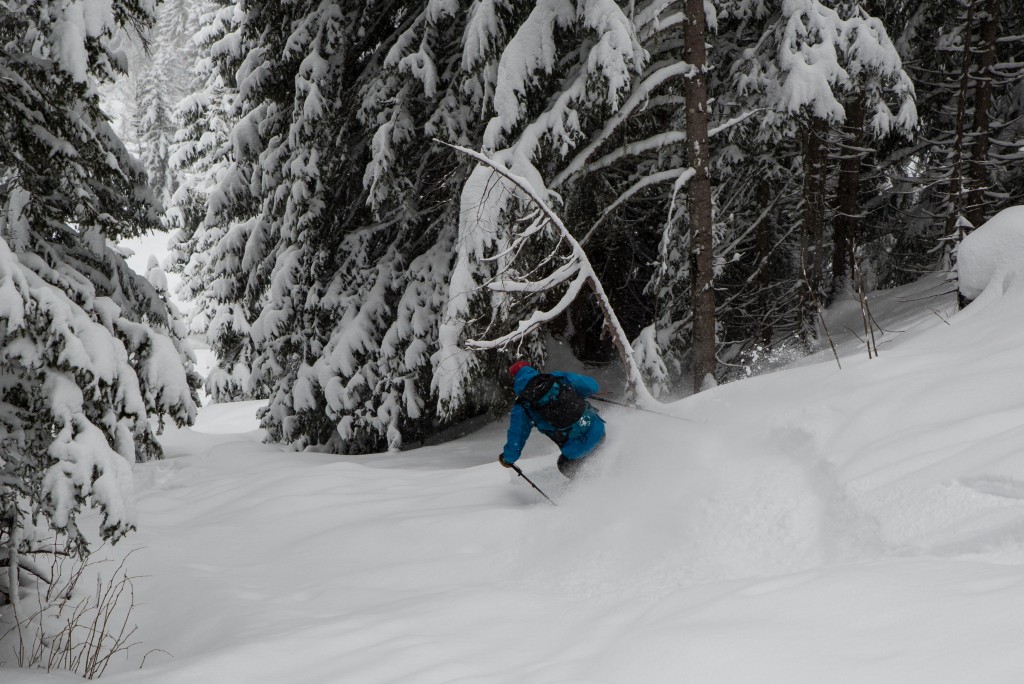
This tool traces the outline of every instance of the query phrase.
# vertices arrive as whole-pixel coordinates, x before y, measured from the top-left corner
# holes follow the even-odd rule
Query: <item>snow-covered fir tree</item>
[[[198,59],[198,45],[192,38],[200,28],[202,16],[206,10],[206,0],[164,0],[155,5],[155,21],[146,25],[130,24],[119,32],[115,40],[128,59],[128,70],[111,83],[102,86],[103,100],[118,124],[117,129],[128,144],[129,150],[143,161],[158,198],[165,206],[176,188],[176,181],[169,165],[169,148],[175,136],[175,126],[172,115],[181,99],[198,88],[197,77],[193,69]]]
[[[79,514],[85,504],[99,509],[101,537],[117,541],[135,525],[131,464],[162,455],[154,431],[168,419],[181,426],[194,420],[196,376],[191,369],[191,352],[163,296],[143,277],[132,272],[109,242],[158,227],[157,202],[146,182],[145,169],[127,153],[100,107],[96,81],[108,80],[125,67],[123,55],[111,48],[111,38],[125,22],[144,27],[153,18],[133,2],[52,2],[9,2],[0,6],[0,20],[5,36],[0,52],[0,131],[5,142],[0,146],[0,451],[0,566],[0,599],[17,607],[21,578],[50,579],[44,554],[67,552],[82,555],[88,553],[87,531],[78,527]]]
[[[471,3],[465,8],[438,1],[338,8],[299,4],[284,9],[274,4],[246,3],[236,34],[237,123],[230,136],[237,141],[231,163],[259,180],[263,203],[246,236],[242,269],[248,280],[237,301],[260,308],[250,336],[257,353],[252,379],[276,386],[265,421],[273,437],[298,446],[330,444],[342,450],[392,449],[445,423],[483,411],[494,403],[496,370],[504,362],[494,357],[450,357],[451,347],[439,341],[442,315],[451,318],[450,283],[460,218],[456,198],[467,176],[458,154],[431,141],[435,137],[476,147],[489,140],[492,149],[535,136],[521,146],[524,163],[548,150],[564,156],[579,142],[585,128],[598,131],[601,119],[586,110],[614,112],[644,56],[630,34],[629,21],[614,3],[588,3],[549,15],[499,3]],[[583,42],[564,51],[575,60],[558,68],[568,75],[576,62],[585,70],[567,84],[561,97],[556,79],[541,76],[550,63],[535,60],[533,29],[550,41],[563,23]],[[537,104],[518,112],[517,89],[538,89]],[[544,96],[559,104],[554,113],[535,123]],[[290,46],[283,55],[265,50],[268,43]],[[613,8],[620,19],[602,23],[602,12]],[[494,106],[503,113],[488,124],[485,114]],[[553,145],[538,138],[549,129]]]
[[[716,105],[730,111],[754,113],[727,131],[713,162],[721,182],[715,193],[722,205],[715,264],[718,270],[720,319],[719,358],[729,364],[754,347],[775,344],[792,335],[812,345],[816,335],[816,307],[850,290],[848,280],[864,244],[875,238],[858,226],[862,197],[862,158],[883,141],[909,134],[916,120],[912,86],[883,24],[860,5],[847,4],[837,10],[818,2],[741,2],[722,3],[719,28],[711,44],[721,52],[725,77],[714,81]],[[881,162],[875,159],[875,188],[892,185]]]
[[[160,78],[159,71],[154,70],[150,77],[139,81],[137,85],[138,90],[135,127],[137,132],[141,159],[147,171],[150,184],[158,198],[165,205],[176,187],[169,163],[170,149],[175,133],[169,105],[167,100],[165,79]]]
[[[177,263],[194,304],[193,332],[209,330],[222,364],[212,377],[227,397],[270,395],[263,421],[271,439],[297,447],[361,452],[400,447],[457,421],[504,406],[499,370],[514,355],[543,360],[547,335],[561,335],[580,358],[598,363],[615,359],[598,293],[565,278],[567,245],[551,221],[537,223],[537,200],[554,212],[584,253],[570,262],[594,274],[649,380],[665,392],[720,375],[757,345],[777,345],[796,335],[808,348],[816,343],[816,308],[867,287],[893,269],[892,213],[909,200],[904,188],[909,167],[931,158],[911,151],[916,122],[914,86],[892,36],[911,25],[908,8],[811,0],[726,0],[703,4],[707,65],[694,71],[683,20],[700,8],[680,0],[576,0],[527,4],[498,0],[394,0],[340,3],[250,1],[223,5],[208,34],[204,88],[180,109],[185,123],[174,157],[185,183],[175,196]],[[694,324],[710,320],[713,349],[696,362]],[[706,115],[707,144],[689,145],[688,102],[691,114]],[[496,352],[472,348],[484,339],[514,345]],[[441,141],[486,154],[481,165]],[[703,73],[707,95],[689,90]],[[711,199],[695,210],[694,198],[706,193]],[[524,241],[520,228],[537,225]],[[516,176],[501,180],[496,167]]]
[[[954,246],[966,233],[1003,208],[1018,202],[1023,185],[1021,168],[1024,107],[1024,15],[1014,0],[972,0],[962,3],[921,2],[892,14],[892,23],[900,31],[898,44],[915,82],[921,113],[921,133],[915,145],[893,152],[904,168],[903,193],[911,200],[902,202],[893,213],[907,228],[892,236],[890,250],[902,258],[893,261],[889,282],[906,282],[923,269],[935,267],[937,253],[948,264]]]
[[[266,396],[265,389],[249,382],[253,351],[249,334],[262,300],[258,297],[249,305],[244,301],[248,279],[242,261],[258,204],[248,182],[251,172],[245,141],[231,135],[238,120],[234,54],[225,48],[233,39],[241,15],[237,7],[228,3],[206,3],[200,22],[203,27],[194,37],[200,53],[193,70],[200,82],[195,92],[182,99],[174,115],[179,127],[170,158],[170,167],[178,185],[171,199],[166,221],[171,230],[168,269],[183,276],[179,296],[191,302],[187,323],[190,335],[204,336],[217,356],[217,363],[207,376],[204,388],[213,401],[228,401]]]

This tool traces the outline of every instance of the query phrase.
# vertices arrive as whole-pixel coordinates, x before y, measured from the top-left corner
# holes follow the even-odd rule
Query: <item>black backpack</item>
[[[548,423],[558,431],[564,431],[573,426],[583,415],[586,409],[586,402],[566,379],[543,372],[531,379],[516,399],[535,415]]]

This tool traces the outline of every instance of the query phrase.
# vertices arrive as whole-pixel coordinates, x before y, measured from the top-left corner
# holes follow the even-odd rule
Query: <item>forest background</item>
[[[552,344],[564,344],[585,364],[633,363],[655,397],[677,396],[747,374],[758,359],[803,353],[823,340],[818,311],[832,302],[950,268],[962,235],[1024,196],[1024,14],[1008,0],[960,2],[676,1],[391,0],[383,2],[249,2],[182,7],[180,26],[197,25],[190,86],[159,88],[185,60],[156,58],[140,103],[137,134],[153,185],[163,192],[175,250],[169,267],[183,276],[192,332],[206,335],[219,361],[206,383],[213,399],[270,398],[263,420],[272,441],[351,454],[403,448],[475,415],[499,413],[508,405],[502,370],[516,357],[542,364]],[[491,167],[442,142],[483,153]],[[190,91],[176,104],[160,94]]]

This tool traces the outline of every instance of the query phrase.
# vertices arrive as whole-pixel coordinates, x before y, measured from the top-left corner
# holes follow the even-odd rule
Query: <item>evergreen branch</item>
[[[597,230],[614,210],[630,198],[645,188],[654,185],[670,181],[674,181],[677,186],[683,184],[695,175],[696,171],[691,167],[681,167],[651,174],[640,179],[618,196],[614,202],[603,210],[601,215],[580,242],[582,244],[587,244]]]
[[[546,311],[535,311],[530,318],[520,322],[517,330],[494,340],[474,340],[465,342],[467,347],[475,349],[492,349],[502,347],[522,339],[545,322],[552,320],[563,312],[575,301],[584,285],[589,285],[603,314],[606,328],[627,371],[627,392],[641,406],[649,406],[658,404],[645,385],[639,368],[633,355],[632,347],[615,313],[601,284],[580,243],[576,241],[560,219],[526,179],[514,173],[502,163],[473,150],[434,139],[439,142],[468,156],[513,183],[557,230],[560,238],[569,245],[577,273],[558,303]]]

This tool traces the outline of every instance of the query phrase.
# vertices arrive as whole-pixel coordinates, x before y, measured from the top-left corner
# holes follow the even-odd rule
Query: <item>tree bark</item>
[[[853,268],[853,257],[852,246],[858,237],[859,225],[859,196],[863,154],[864,122],[865,115],[862,96],[858,94],[846,102],[845,111],[837,192],[838,212],[833,228],[832,283],[828,302],[833,301],[848,289]]]
[[[22,618],[20,611],[20,596],[19,555],[18,550],[21,540],[21,533],[16,520],[12,519],[9,530],[8,567],[8,586],[10,593],[8,598],[12,606],[14,625],[20,625]]]
[[[973,140],[968,168],[970,185],[964,209],[965,216],[976,227],[982,224],[986,217],[986,202],[985,193],[989,185],[988,156],[990,144],[990,118],[994,75],[992,71],[996,55],[996,42],[999,34],[1000,10],[1000,0],[987,0],[983,9],[980,28],[980,43],[976,55],[977,65],[975,71]]]
[[[772,227],[774,223],[771,216],[766,216],[758,225],[756,238],[758,255],[758,313],[760,320],[758,327],[758,340],[763,346],[770,347],[774,332],[769,311],[768,291],[771,285],[771,276],[767,262],[771,253],[772,243]],[[758,205],[764,210],[772,203],[771,184],[767,179],[762,178],[758,184]]]
[[[949,204],[945,228],[945,236],[963,239],[962,228],[958,228],[959,219],[963,211],[963,165],[964,136],[967,102],[971,65],[971,49],[975,0],[968,0],[964,32],[960,83],[957,96],[957,108],[949,187]]]
[[[813,333],[823,268],[824,224],[825,214],[825,184],[827,176],[827,147],[825,140],[827,133],[827,122],[819,118],[812,118],[805,128],[803,157],[804,173],[804,203],[801,260],[803,283],[803,302],[801,308],[801,322],[802,334],[806,337]]]
[[[712,205],[708,137],[708,96],[707,98],[704,0],[686,0],[685,10],[683,59],[693,68],[684,80],[684,84],[688,161],[696,173],[687,186],[687,200],[690,223],[690,258],[693,308],[693,384],[695,393],[704,387],[708,376],[714,379],[717,367],[715,329],[715,295],[713,285],[713,256]]]

